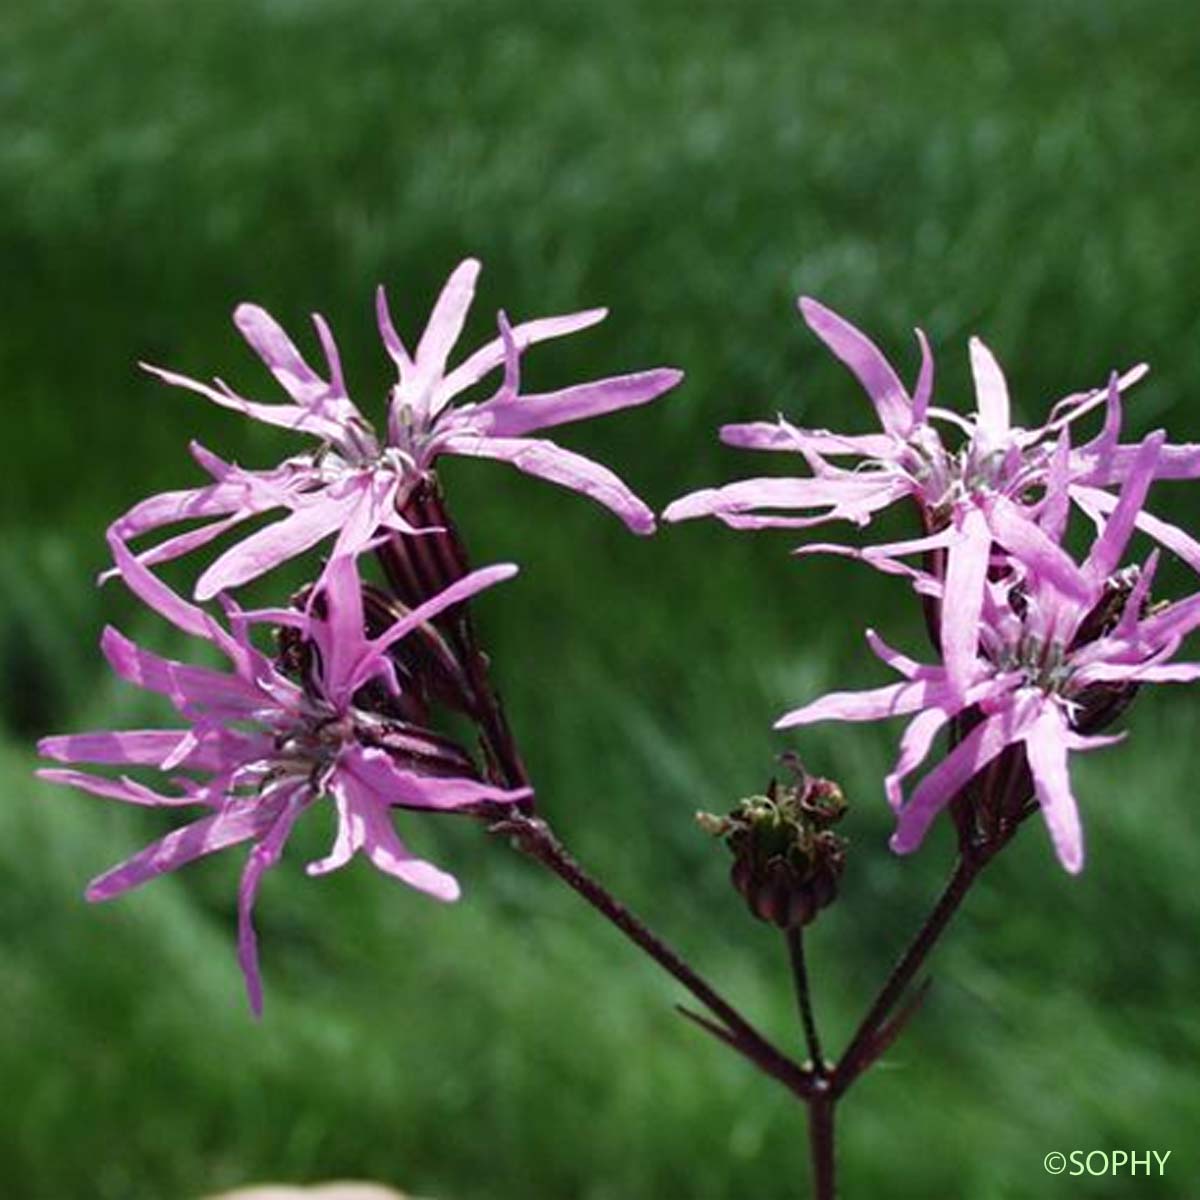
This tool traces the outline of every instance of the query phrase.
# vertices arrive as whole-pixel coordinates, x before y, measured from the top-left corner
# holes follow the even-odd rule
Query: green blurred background
[[[249,1017],[233,957],[235,855],[203,864],[102,909],[82,903],[84,882],[170,823],[31,781],[37,733],[162,718],[162,710],[108,680],[94,644],[104,619],[169,646],[117,589],[94,590],[106,521],[141,495],[199,478],[184,449],[192,436],[245,463],[265,466],[297,443],[155,384],[134,367],[143,358],[274,395],[227,319],[237,300],[256,298],[298,333],[312,308],[330,317],[363,409],[378,412],[388,374],[370,314],[373,285],[387,281],[400,327],[412,333],[452,264],[472,252],[486,264],[469,340],[485,335],[501,305],[515,318],[609,304],[605,326],[527,357],[535,385],[667,363],[687,368],[687,385],[658,405],[566,432],[562,441],[612,464],[653,503],[766,465],[716,445],[716,424],[784,412],[806,424],[869,427],[861,393],[798,322],[793,297],[808,291],[853,316],[912,372],[911,325],[921,322],[940,349],[940,395],[951,404],[966,391],[965,337],[981,332],[1006,365],[1024,415],[1141,357],[1156,368],[1129,405],[1133,433],[1169,421],[1178,439],[1198,438],[1200,23],[1193,0],[937,0],[777,3],[510,2],[13,0],[0,8],[0,254],[5,300],[0,353],[6,411],[0,586],[3,746],[0,750],[0,1192],[24,1200],[173,1200],[256,1179],[376,1178],[437,1198],[799,1197],[807,1191],[803,1117],[785,1096],[672,1014],[679,993],[554,884],[472,830],[406,823],[416,843],[459,871],[468,894],[457,908],[436,907],[361,866],[312,882],[299,866],[329,835],[317,817],[264,889],[259,909],[268,985],[265,1020]],[[919,651],[921,625],[902,589],[850,564],[789,561],[790,538],[691,525],[638,541],[592,505],[496,465],[451,463],[446,481],[477,561],[520,560],[524,573],[480,606],[499,677],[547,812],[582,856],[780,1038],[796,1040],[779,939],[744,916],[692,814],[759,788],[787,745],[847,787],[854,847],[841,903],[814,931],[810,949],[827,1040],[838,1047],[949,865],[945,831],[910,861],[890,857],[880,782],[897,730],[771,735],[774,716],[836,681],[864,687],[887,677],[860,641],[866,623]],[[1078,880],[1058,869],[1036,822],[984,881],[933,964],[937,986],[912,1032],[843,1107],[844,1194],[853,1197],[1195,1196],[1200,1104],[1193,694],[1142,699],[1130,745],[1077,766],[1090,863]],[[1173,1152],[1164,1180],[1047,1178],[1045,1152],[1120,1148]],[[1161,488],[1157,508],[1196,527],[1200,509],[1185,491]]]

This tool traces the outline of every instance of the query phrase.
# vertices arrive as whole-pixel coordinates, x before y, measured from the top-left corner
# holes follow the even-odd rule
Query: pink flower
[[[380,436],[349,397],[336,345],[323,317],[313,316],[326,361],[325,375],[313,369],[274,319],[257,305],[241,304],[233,315],[239,330],[291,398],[291,403],[265,404],[243,398],[218,379],[212,386],[157,367],[146,367],[160,378],[261,421],[311,435],[321,443],[320,449],[292,458],[274,471],[245,470],[193,445],[193,455],[214,481],[205,487],[155,496],[136,506],[115,523],[113,531],[126,540],[181,521],[205,522],[142,553],[145,563],[161,562],[197,548],[259,513],[284,508],[287,515],[229,548],[199,577],[195,596],[202,600],[249,581],[336,533],[332,558],[358,554],[380,530],[413,532],[401,512],[412,488],[444,453],[497,459],[588,496],[612,510],[637,534],[653,532],[654,514],[609,470],[548,440],[529,437],[531,432],[648,402],[675,386],[683,376],[678,370],[660,369],[583,383],[552,392],[520,394],[519,357],[531,344],[579,331],[604,319],[607,310],[597,309],[510,326],[500,313],[499,335],[451,369],[448,361],[466,320],[480,266],[468,258],[451,275],[412,354],[396,334],[382,287],[377,294],[377,317],[383,342],[399,373],[389,398],[386,436]],[[503,382],[487,401],[453,405],[455,398],[502,367]]]
[[[1144,364],[1111,379],[1108,388],[1068,396],[1054,406],[1046,423],[1029,430],[1012,424],[1008,383],[990,350],[976,337],[969,341],[977,408],[969,417],[931,405],[935,369],[927,339],[917,330],[922,365],[911,393],[873,342],[847,321],[812,299],[802,297],[799,308],[809,326],[860,381],[874,405],[882,432],[859,436],[796,428],[786,421],[728,425],[721,429],[722,440],[735,447],[798,453],[811,472],[807,476],[755,478],[692,494],[674,501],[663,514],[669,522],[712,515],[735,528],[804,528],[843,519],[864,527],[880,511],[903,499],[916,502],[926,536],[915,541],[860,550],[836,544],[810,544],[798,552],[830,552],[862,558],[885,570],[904,571],[894,560],[912,552],[949,552],[950,557],[980,558],[991,539],[1010,549],[1016,543],[1035,544],[1044,557],[1053,555],[1037,521],[1052,470],[1065,478],[1065,496],[1098,521],[1117,503],[1107,490],[1126,479],[1138,447],[1119,443],[1122,419],[1121,392],[1145,376]],[[1138,513],[1138,526],[1200,570],[1200,545],[1183,532],[1145,512]],[[1200,445],[1164,446],[1156,469],[1158,478],[1200,478]],[[1102,406],[1106,415],[1101,433],[1058,463],[1059,447],[1077,421]],[[1058,558],[1057,567],[1069,574],[1065,560]],[[851,466],[836,465],[832,459],[851,460]],[[970,515],[982,510],[983,522]]]
[[[411,853],[392,827],[392,809],[454,811],[482,803],[510,804],[530,796],[529,788],[507,792],[461,774],[470,761],[434,736],[358,706],[355,695],[368,684],[399,691],[389,649],[441,611],[516,573],[510,564],[475,571],[403,617],[375,639],[366,637],[361,586],[354,558],[336,557],[305,612],[286,610],[245,613],[227,604],[230,629],[174,593],[130,553],[119,537],[109,534],[118,571],[135,594],[180,629],[217,647],[231,664],[227,672],[160,658],[109,627],[101,642],[113,670],[132,683],[167,696],[185,721],[181,728],[90,733],[44,738],[39,745],[41,755],[66,763],[114,764],[188,772],[171,778],[169,791],[158,791],[130,777],[111,778],[68,769],[42,769],[42,778],[136,805],[204,808],[208,811],[94,880],[86,891],[90,901],[107,900],[204,855],[247,841],[253,844],[239,888],[239,956],[254,1012],[261,1012],[262,994],[252,910],[262,874],[279,860],[295,821],[318,800],[330,799],[337,811],[337,836],[329,855],[307,867],[312,876],[335,870],[361,850],[377,868],[438,899],[451,902],[460,894],[456,879]],[[295,679],[251,643],[249,624],[263,620],[295,628],[313,648],[311,667]]]
[[[942,663],[924,666],[893,650],[869,630],[868,639],[875,653],[902,676],[904,681],[863,693],[831,693],[779,719],[776,727],[785,728],[826,720],[871,721],[899,715],[911,716],[885,790],[899,818],[892,846],[899,854],[916,850],[933,820],[983,770],[1009,752],[1003,795],[990,800],[1008,805],[1007,819],[1020,819],[1022,779],[1030,781],[1059,859],[1070,872],[1082,869],[1084,840],[1068,774],[1069,753],[1109,744],[1119,738],[1095,736],[1124,706],[1142,683],[1190,682],[1200,677],[1200,663],[1172,662],[1185,635],[1200,624],[1200,593],[1159,609],[1148,602],[1158,551],[1140,568],[1117,569],[1132,533],[1139,524],[1148,486],[1162,472],[1163,434],[1151,434],[1123,464],[1124,486],[1078,571],[1078,587],[1062,587],[1058,562],[1029,547],[1021,559],[988,552],[970,571],[948,572],[938,590],[942,615]],[[939,733],[954,721],[961,738],[906,799],[901,783],[925,761]],[[1068,481],[1060,471],[1044,502],[1049,511],[1066,512]]]

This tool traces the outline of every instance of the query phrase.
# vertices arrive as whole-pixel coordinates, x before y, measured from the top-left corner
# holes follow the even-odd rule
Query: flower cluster
[[[40,753],[56,762],[156,769],[169,780],[156,788],[129,774],[114,777],[61,767],[43,769],[42,778],[130,804],[192,808],[201,814],[91,882],[88,899],[107,900],[207,854],[249,842],[239,893],[239,956],[253,1009],[261,1011],[262,992],[252,911],[262,875],[279,860],[296,821],[318,801],[333,805],[338,832],[327,856],[307,866],[313,876],[339,868],[360,852],[378,869],[441,901],[458,899],[455,877],[411,853],[392,825],[395,812],[460,812],[489,818],[532,803],[533,794],[493,698],[466,604],[472,596],[516,574],[513,564],[472,571],[444,506],[434,468],[442,453],[497,458],[601,501],[639,534],[655,527],[650,509],[606,468],[527,433],[649,401],[678,383],[679,371],[652,370],[533,395],[520,391],[520,355],[530,344],[592,326],[606,315],[599,309],[511,326],[501,313],[498,336],[451,370],[447,363],[466,318],[480,266],[470,259],[453,271],[412,354],[397,336],[381,289],[377,305],[381,338],[400,376],[389,397],[386,438],[376,434],[347,394],[336,345],[323,318],[314,318],[327,363],[325,377],[313,370],[277,324],[260,308],[242,304],[234,314],[238,327],[292,400],[270,405],[243,398],[218,380],[212,387],[153,367],[157,375],[261,421],[313,435],[321,446],[269,470],[242,469],[195,445],[192,454],[213,480],[206,486],[154,496],[135,506],[109,528],[113,571],[139,599],[175,627],[225,656],[227,671],[165,659],[107,628],[101,646],[118,676],[169,699],[182,720],[178,728],[75,734],[42,739]],[[227,593],[333,535],[333,546],[317,579],[287,606],[245,612]],[[149,568],[205,546],[253,517],[282,508],[287,514],[225,550],[199,577],[194,600],[220,599],[225,621],[174,592]],[[466,715],[477,726],[483,757],[436,728],[439,705]],[[503,380],[490,400],[453,406],[451,401],[499,369]],[[360,558],[376,553],[391,592],[363,581]],[[196,524],[136,553],[131,540],[185,521]],[[251,635],[262,625],[275,629],[276,649],[265,653]]]
[[[529,433],[654,400],[679,382],[680,372],[660,368],[533,394],[521,391],[521,357],[532,344],[585,329],[606,316],[598,309],[511,325],[500,312],[496,337],[452,367],[449,360],[467,319],[480,266],[469,259],[453,271],[411,353],[396,331],[382,289],[376,301],[380,338],[397,371],[381,433],[349,398],[336,345],[324,319],[314,316],[326,368],[317,372],[269,314],[249,304],[235,310],[236,325],[290,399],[268,404],[155,367],[155,375],[253,418],[311,436],[318,445],[270,469],[241,468],[194,444],[191,451],[211,482],[145,499],[109,527],[114,575],[161,617],[227,659],[226,671],[164,659],[109,628],[101,643],[116,674],[171,701],[180,727],[46,737],[44,778],[129,804],[197,808],[201,814],[93,881],[87,896],[106,900],[215,850],[250,843],[239,894],[239,955],[255,1011],[262,997],[252,910],[263,874],[279,860],[297,819],[324,800],[336,811],[337,837],[310,874],[336,870],[360,852],[378,869],[442,901],[458,898],[456,879],[410,852],[392,824],[397,812],[457,812],[490,819],[532,809],[533,792],[493,689],[470,615],[470,598],[517,573],[511,564],[471,570],[435,471],[442,454],[495,458],[595,499],[641,535],[654,530],[652,511],[608,469]],[[1153,481],[1200,477],[1200,445],[1169,445],[1161,432],[1122,443],[1123,394],[1146,373],[1142,365],[1056,403],[1041,426],[1014,425],[1006,380],[992,353],[976,338],[969,343],[977,409],[967,416],[934,404],[933,354],[919,329],[921,365],[911,393],[870,339],[818,302],[799,303],[808,325],[861,382],[878,412],[880,433],[850,436],[777,422],[725,426],[721,437],[732,446],[800,454],[806,473],[745,480],[677,499],[664,513],[671,522],[709,514],[738,529],[804,529],[837,519],[863,526],[896,501],[909,501],[920,520],[915,538],[867,547],[809,542],[796,552],[847,554],[909,581],[925,610],[937,659],[921,664],[867,631],[870,648],[901,680],[867,692],[834,692],[782,716],[778,727],[909,717],[884,793],[897,815],[894,850],[915,850],[939,812],[952,811],[964,850],[989,855],[1033,812],[1041,810],[1060,861],[1073,872],[1083,865],[1083,838],[1068,775],[1068,755],[1115,741],[1104,732],[1142,684],[1196,680],[1200,664],[1175,661],[1185,636],[1200,624],[1200,594],[1163,605],[1150,597],[1162,549],[1200,571],[1200,543],[1145,508]],[[750,800],[714,827],[735,853],[734,880],[757,915],[789,928],[807,923],[835,895],[844,843],[831,829],[844,808],[833,786],[804,776],[795,787]],[[331,539],[318,577],[284,606],[244,611],[228,592]],[[185,600],[152,570],[280,509],[282,514],[217,554]],[[78,770],[78,764],[159,770],[166,785]],[[439,727],[446,708],[473,725],[477,746]],[[1080,512],[1095,528],[1085,554],[1073,553],[1072,516]],[[1158,544],[1141,565],[1123,564],[1137,530]],[[501,381],[489,399],[463,401],[462,396],[498,371]],[[1077,445],[1079,425],[1093,412],[1100,430]],[[360,564],[377,558],[385,586],[372,584]],[[940,735],[948,734],[948,751],[926,769]],[[270,653],[253,636],[264,626],[275,631]],[[218,598],[223,620],[200,606]]]
[[[1099,734],[1143,683],[1184,682],[1200,677],[1200,664],[1172,662],[1185,635],[1200,624],[1200,594],[1162,607],[1150,601],[1158,550],[1141,566],[1120,566],[1134,531],[1139,529],[1200,571],[1200,543],[1145,509],[1147,493],[1154,479],[1200,477],[1200,445],[1169,446],[1159,431],[1137,444],[1121,443],[1122,392],[1145,374],[1144,366],[1110,378],[1108,387],[1067,397],[1054,405],[1045,424],[1028,430],[1012,424],[1007,384],[994,356],[977,338],[969,343],[978,409],[968,417],[933,405],[933,361],[926,337],[917,331],[923,361],[911,395],[877,347],[855,327],[812,299],[799,304],[809,326],[855,374],[874,403],[883,432],[859,437],[798,429],[786,422],[726,426],[720,434],[732,446],[798,452],[810,470],[806,476],[753,479],[683,497],[665,511],[670,521],[712,514],[735,528],[804,528],[837,518],[866,526],[877,512],[902,499],[913,501],[921,522],[920,537],[865,549],[836,543],[806,544],[797,553],[830,552],[854,557],[909,580],[929,611],[938,663],[920,664],[888,646],[873,630],[866,635],[873,650],[903,681],[865,693],[832,693],[781,717],[782,729],[824,720],[871,721],[904,714],[911,717],[884,789],[899,821],[891,846],[902,854],[916,849],[937,813],[960,800],[959,833],[967,845],[996,846],[1035,808],[1040,808],[1062,865],[1077,872],[1083,864],[1083,839],[1068,776],[1068,755],[1116,740]],[[1097,532],[1082,562],[1067,549],[1072,508],[1089,517]],[[940,733],[949,730],[953,746],[906,797],[903,781],[925,763]],[[1070,441],[1077,421],[1101,408],[1104,427],[1078,449]],[[838,456],[858,460],[852,470],[829,462]]]

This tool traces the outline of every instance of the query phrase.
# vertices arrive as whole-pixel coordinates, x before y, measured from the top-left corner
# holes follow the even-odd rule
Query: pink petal
[[[449,278],[435,304],[425,330],[416,349],[414,387],[429,386],[444,373],[449,354],[461,333],[473,298],[480,267],[478,260],[468,258],[458,265]]]
[[[351,747],[343,753],[338,768],[352,774],[359,785],[372,792],[382,803],[399,807],[449,811],[482,803],[513,804],[532,797],[533,788],[503,789],[471,779],[449,776],[425,776],[398,766],[386,752],[372,748]]]
[[[191,448],[194,457],[218,482],[203,488],[164,493],[147,499],[134,506],[110,526],[110,532],[126,541],[163,525],[211,517],[221,518],[199,528],[177,536],[137,555],[138,561],[147,565],[171,560],[210,542],[249,517],[292,502],[295,496],[320,480],[316,471],[289,463],[270,471],[246,471],[224,462],[194,442]],[[102,574],[102,581],[116,572]]]
[[[336,442],[342,430],[341,424],[313,410],[298,405],[282,404],[263,404],[250,401],[221,386],[213,387],[190,378],[143,362],[142,368],[169,385],[193,391],[221,406],[244,414],[263,423],[299,432],[308,433],[321,439]]]
[[[986,718],[969,733],[947,757],[925,776],[899,815],[897,829],[889,844],[896,853],[907,854],[918,848],[934,818],[960,793],[977,773],[1013,742],[1019,740],[1037,715],[1041,696],[1018,695],[1013,704]]]
[[[978,337],[972,337],[969,342],[970,358],[977,399],[978,427],[985,449],[995,449],[1004,444],[1008,438],[1011,423],[1009,394],[1003,373],[990,349]]]
[[[389,813],[383,805],[367,801],[362,804],[365,832],[363,850],[376,868],[443,902],[454,902],[460,897],[460,890],[457,880],[451,875],[412,854],[394,830]]]
[[[234,311],[234,323],[245,338],[284,389],[302,404],[307,404],[307,396],[313,388],[323,386],[321,380],[303,358],[294,344],[276,320],[261,307],[250,303],[241,303]]]
[[[783,729],[829,720],[858,722],[878,720],[909,713],[949,699],[952,694],[943,681],[918,679],[860,692],[838,692],[830,693],[800,708],[786,714],[774,723],[774,728]]]
[[[411,358],[396,330],[390,312],[384,286],[378,285],[376,292],[376,307],[377,323],[385,348],[403,377],[408,377],[415,369]]]
[[[658,369],[578,385],[550,393],[526,395],[489,401],[471,412],[471,420],[488,436],[514,437],[538,430],[647,403],[677,385],[683,377],[683,372],[671,369]]]
[[[1093,750],[1112,747],[1125,741],[1128,735],[1125,731],[1112,735],[1099,735],[1087,736],[1078,734],[1068,729],[1065,740],[1068,750],[1084,752]]]
[[[912,659],[893,648],[873,629],[866,629],[865,636],[869,645],[876,656],[907,679],[927,678],[941,674],[939,668],[927,666]]]
[[[435,391],[435,408],[439,409],[460,393],[480,381],[504,362],[505,350],[503,338],[497,338],[477,350],[446,376]],[[531,320],[515,326],[510,332],[516,351],[522,352],[532,345],[542,341],[567,335],[594,325],[605,319],[609,311],[603,307],[561,316]]]
[[[635,533],[646,535],[653,533],[655,526],[653,513],[618,477],[606,468],[549,441],[511,438],[487,438],[468,435],[456,435],[446,439],[442,446],[445,451],[470,457],[489,458],[508,462],[519,470],[537,476],[588,496],[612,511]]]
[[[1164,521],[1143,509],[1135,515],[1135,527],[1149,536],[1176,555],[1194,570],[1200,572],[1200,543],[1177,526]],[[1102,528],[1101,517],[1112,513],[1118,502],[1117,498],[1097,488],[1074,485],[1071,490],[1072,499]]]
[[[941,422],[949,424],[970,438],[975,434],[975,428],[971,422],[953,410],[938,406],[930,405],[926,411],[927,422],[935,419]],[[933,428],[927,424],[926,428]]]
[[[901,486],[895,477],[883,473],[858,475],[848,473],[832,478],[806,478],[768,477],[743,480],[717,488],[701,490],[673,501],[664,512],[664,519],[671,522],[713,515],[723,518],[753,509],[770,508],[829,508],[828,512],[813,516],[819,520],[864,518],[869,514],[891,503],[901,492]]]
[[[1200,478],[1200,444],[1191,443],[1176,445],[1164,444],[1155,471],[1155,478],[1162,479],[1186,480]],[[1116,446],[1103,464],[1093,463],[1085,482],[1098,486],[1111,485],[1121,483],[1133,469],[1137,459],[1138,447],[1130,445]]]
[[[1071,394],[1056,402],[1051,410],[1050,418],[1043,430],[1037,432],[1042,436],[1050,435],[1075,422],[1101,404],[1111,404],[1111,380],[1109,387],[1091,389],[1085,392]],[[1149,366],[1141,362],[1117,378],[1117,392],[1122,392],[1133,386],[1148,374]]]
[[[343,521],[330,557],[356,557],[366,549],[374,536],[384,527],[394,523],[397,512],[396,500],[403,481],[391,468],[375,470],[358,482],[348,492],[355,496],[355,501]]]
[[[891,771],[885,778],[885,794],[893,810],[898,812],[902,807],[904,799],[901,786],[903,779],[923,763],[939,733],[951,719],[951,712],[941,708],[921,710],[908,724],[901,739],[899,753]]]
[[[106,537],[121,578],[133,593],[151,608],[183,631],[207,640],[212,640],[211,619],[204,611],[184,600],[154,575],[129,551],[120,537],[110,530]]]
[[[1156,465],[1165,436],[1161,430],[1147,436],[1140,445],[1137,459],[1124,484],[1118,501],[1084,563],[1083,569],[1088,578],[1098,584],[1103,582],[1117,567],[1135,527],[1150,485],[1154,478]]]
[[[937,550],[946,550],[961,539],[961,532],[951,527],[935,533],[916,538],[864,547],[863,554],[867,559],[880,558],[893,558],[919,554],[923,555]]]
[[[146,567],[174,560],[212,542],[256,514],[251,512],[242,512],[167,539],[136,556],[138,562]],[[120,573],[114,568],[100,576],[102,582]]]
[[[750,450],[800,452],[807,449],[829,456],[852,455],[875,459],[888,459],[895,455],[898,441],[885,434],[861,435],[842,435],[823,430],[799,430],[781,419],[776,422],[757,422],[721,426],[719,439],[727,445]]]
[[[498,564],[476,570],[463,577],[398,620],[377,638],[366,644],[360,658],[347,668],[344,676],[331,681],[331,695],[351,695],[368,680],[377,668],[377,664],[394,644],[447,609],[468,599],[489,587],[515,576],[519,572],[515,564]]]
[[[1057,442],[1047,469],[1045,493],[1037,519],[1039,525],[1055,545],[1061,544],[1067,529],[1070,511],[1070,450],[1069,433],[1065,428]]]
[[[900,752],[891,772],[885,779],[885,793],[893,810],[898,812],[904,804],[901,782],[924,761],[938,734],[951,719],[964,711],[979,705],[985,706],[1013,689],[1020,679],[1014,674],[1005,674],[982,682],[974,686],[960,699],[954,698],[938,703],[915,716],[906,728],[900,743]]]
[[[1111,636],[1117,639],[1136,637],[1141,618],[1150,596],[1160,557],[1159,549],[1155,549],[1148,555],[1126,600],[1124,608]]]
[[[1172,604],[1141,621],[1138,631],[1139,637],[1151,645],[1160,645],[1173,638],[1181,638],[1200,626],[1200,594],[1195,594]]]
[[[242,874],[238,894],[238,958],[245,980],[251,1009],[256,1016],[261,1016],[263,1002],[261,974],[259,964],[257,935],[253,922],[253,908],[263,874],[278,863],[295,822],[312,801],[310,796],[304,795],[304,789],[291,789],[282,810],[261,841],[252,849]]]
[[[200,576],[195,589],[196,598],[201,601],[209,600],[220,592],[247,583],[286,561],[308,550],[341,526],[354,507],[362,490],[369,486],[369,478],[362,478],[347,486],[341,496],[334,498],[328,492],[309,498],[303,507],[249,536],[223,554]]]
[[[1112,454],[1119,448],[1119,439],[1123,418],[1119,382],[1116,372],[1112,372],[1106,396],[1105,418],[1101,433],[1079,451],[1077,458],[1079,464],[1086,462],[1093,464],[1087,473],[1098,478],[1111,479]],[[1078,464],[1075,474],[1082,474],[1082,466]],[[1069,431],[1069,426],[1063,426],[1064,437]]]
[[[195,731],[155,729],[90,733],[41,738],[38,744],[38,754],[61,762],[160,766],[166,761],[171,760],[183,743],[190,743],[192,747],[183,759],[177,760],[174,765],[203,770],[218,770],[224,765],[225,759],[219,734],[204,736],[197,743]]]
[[[122,678],[138,686],[168,696],[180,711],[191,712],[198,706],[228,716],[245,715],[262,706],[264,697],[256,688],[235,676],[208,668],[179,663],[162,657],[135,644],[111,627],[106,627],[101,637],[101,647],[113,670]]]
[[[807,543],[792,549],[791,554],[797,557],[805,557],[818,554],[830,554],[863,562],[879,572],[908,579],[919,594],[941,598],[941,585],[932,575],[880,554],[867,552],[878,548],[871,547],[866,550],[837,543]],[[729,518],[721,516],[727,524],[735,524]]]
[[[454,878],[411,854],[392,828],[388,807],[349,772],[338,772],[331,786],[338,805],[339,821],[338,832],[334,847],[328,857],[307,867],[309,875],[320,875],[344,865],[356,851],[363,850],[377,868],[438,899],[452,901],[459,897],[459,887]]]
[[[381,820],[378,835],[369,838],[364,848],[373,865],[378,869],[395,877],[410,886],[442,902],[453,902],[458,900],[461,894],[460,886],[454,876],[441,870],[433,864],[414,855],[390,827],[383,827]]]
[[[1105,682],[1122,683],[1188,683],[1200,679],[1200,663],[1178,663],[1163,665],[1148,665],[1105,663],[1097,663],[1081,669],[1075,677],[1080,685]]]
[[[940,644],[948,679],[953,688],[960,693],[965,692],[978,673],[978,641],[986,578],[989,564],[992,536],[983,512],[968,506],[961,520],[962,539],[952,543],[948,551],[943,599],[941,607]]]
[[[118,779],[113,779],[68,769],[42,768],[36,772],[37,776],[47,782],[73,787],[90,794],[143,807],[188,806],[201,802],[190,794],[174,795],[161,794],[136,781],[124,776]]]
[[[1064,596],[1084,602],[1090,601],[1094,593],[1093,585],[1071,558],[1032,517],[1005,496],[998,494],[983,499],[983,507],[990,536],[1015,558],[1040,577],[1053,584]]]
[[[259,836],[275,822],[282,802],[257,796],[248,800],[232,801],[221,811],[173,831],[92,882],[87,889],[87,898],[92,901],[107,900],[182,866],[200,857]]]
[[[772,529],[807,530],[826,523],[837,518],[829,511],[809,516],[799,517],[790,517],[771,514],[765,515],[750,514],[719,509],[710,514],[731,529],[743,531],[752,531]]]
[[[355,667],[368,648],[365,627],[361,579],[354,556],[333,556],[322,576],[321,585],[325,600],[325,619],[306,618],[305,625],[318,644],[321,656],[323,691],[337,705],[348,704],[356,686],[351,678]]]
[[[934,385],[934,363],[932,353],[926,335],[918,327],[915,331],[921,354],[921,363],[912,399],[912,421],[914,427],[925,423]]]
[[[516,398],[520,390],[521,361],[520,352],[513,337],[512,329],[505,312],[501,310],[498,315],[498,325],[504,350],[504,370],[500,388],[489,403],[493,405],[502,404]],[[476,429],[472,432],[482,432]]]
[[[365,838],[365,829],[361,814],[353,804],[349,790],[344,779],[336,775],[329,788],[335,800],[337,815],[337,829],[334,843],[328,855],[321,859],[307,864],[306,873],[313,877],[323,875],[344,866],[363,845]]]
[[[1055,707],[1047,704],[1024,736],[1025,747],[1040,807],[1058,858],[1066,870],[1077,874],[1083,866],[1083,837],[1076,803],[1071,792],[1068,771],[1067,729],[1065,720]]]
[[[850,370],[858,379],[874,403],[884,430],[891,435],[902,438],[907,436],[913,425],[912,403],[894,370],[875,344],[856,328],[832,311],[811,298],[801,297],[799,304],[803,316],[809,327]]]
[[[174,491],[151,496],[135,505],[113,523],[112,528],[122,538],[131,539],[146,531],[168,524],[189,520],[225,515],[242,507],[246,499],[246,488],[240,484],[216,484],[200,488]]]
[[[349,402],[339,353],[329,325],[321,314],[313,313],[312,319],[324,352],[330,373],[329,386],[329,399],[345,402],[346,407],[337,406],[338,413],[346,418],[360,416],[356,407]]]
[[[330,330],[322,317],[314,315],[314,321],[325,352],[331,374],[331,380],[322,379],[309,365],[280,325],[260,306],[242,303],[235,309],[234,321],[239,330],[286,392],[302,407],[331,420],[341,422],[359,416],[357,410],[346,395],[339,357]]]

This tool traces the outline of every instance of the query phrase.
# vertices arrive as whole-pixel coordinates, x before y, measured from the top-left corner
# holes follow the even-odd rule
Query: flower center
[[[291,775],[307,777],[317,793],[324,792],[343,746],[354,737],[354,723],[348,714],[314,714],[291,730],[278,734],[275,741],[277,770]]]
[[[996,656],[998,668],[1004,672],[1019,672],[1023,674],[1028,685],[1053,695],[1066,695],[1069,689],[1073,668],[1066,648],[1057,640],[1046,641],[1032,634],[1023,633],[1016,642],[1009,645]]]

